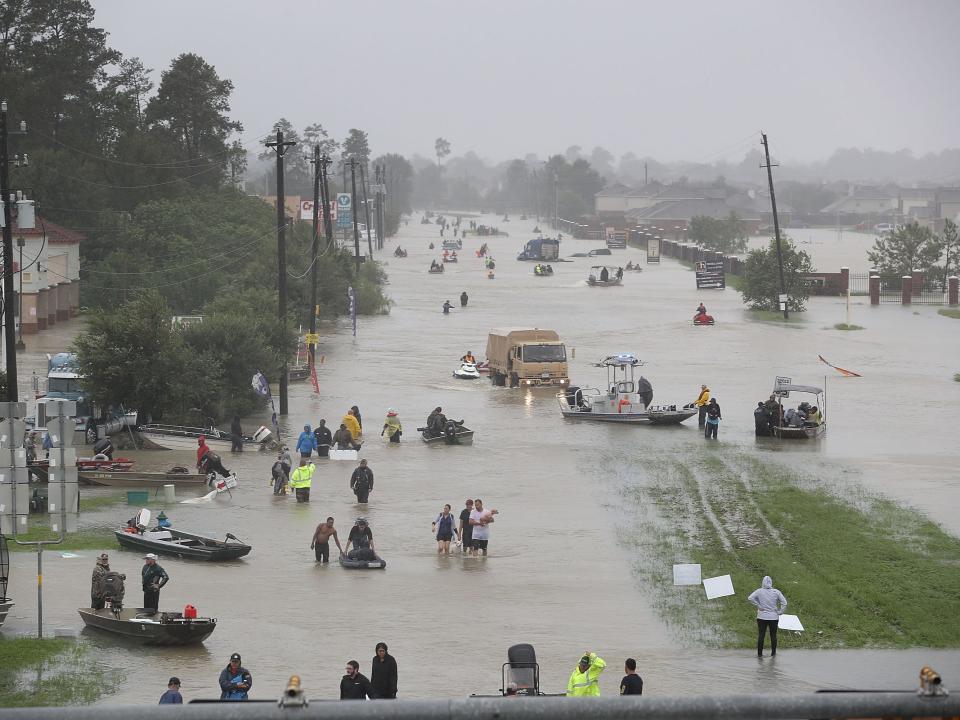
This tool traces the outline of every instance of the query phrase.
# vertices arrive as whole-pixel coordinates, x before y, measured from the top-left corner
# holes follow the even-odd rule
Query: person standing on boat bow
[[[208,474],[214,473],[226,478],[230,476],[231,472],[223,466],[221,457],[211,450],[206,444],[206,440],[204,435],[200,435],[198,439],[197,466],[203,473]],[[208,485],[212,483],[208,477]]]
[[[169,577],[165,570],[157,563],[157,557],[154,553],[149,553],[144,556],[145,563],[142,569],[142,586],[144,594],[144,608],[156,612],[159,606],[159,597],[160,589],[169,581]]]

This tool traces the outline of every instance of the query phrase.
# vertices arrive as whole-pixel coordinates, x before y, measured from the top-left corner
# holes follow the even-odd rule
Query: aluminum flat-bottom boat
[[[212,634],[218,621],[214,618],[184,618],[181,612],[156,612],[141,608],[125,608],[119,611],[108,608],[101,609],[81,608],[78,611],[87,627],[91,627],[149,645],[188,645],[201,643]]]

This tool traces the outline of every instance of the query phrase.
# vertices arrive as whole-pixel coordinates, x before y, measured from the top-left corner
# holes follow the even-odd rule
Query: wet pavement
[[[299,673],[310,697],[335,697],[345,661],[356,658],[367,673],[376,641],[386,641],[400,664],[400,696],[445,696],[497,692],[508,645],[530,641],[537,650],[544,690],[561,691],[578,656],[589,648],[608,660],[602,692],[616,693],[623,657],[636,657],[649,693],[804,691],[821,687],[911,688],[920,665],[932,663],[945,678],[960,676],[960,654],[953,651],[791,650],[788,635],[776,660],[757,661],[749,650],[702,649],[660,620],[651,595],[630,573],[636,558],[618,541],[617,476],[605,468],[648,453],[667,458],[704,441],[693,420],[678,428],[612,427],[564,421],[551,390],[520,391],[451,378],[458,357],[468,350],[483,358],[488,330],[503,326],[555,328],[569,347],[571,380],[579,386],[604,382],[603,371],[589,364],[612,352],[633,352],[644,360],[657,403],[689,403],[705,381],[724,408],[719,443],[812,473],[835,487],[883,494],[920,509],[953,533],[960,533],[959,449],[950,419],[960,393],[960,322],[936,316],[936,307],[869,306],[866,298],[854,298],[851,321],[867,329],[842,333],[831,326],[846,319],[842,298],[812,298],[808,311],[787,323],[750,316],[734,290],[697,292],[692,271],[671,260],[625,275],[623,287],[589,288],[585,281],[592,258],[554,264],[554,277],[533,277],[533,264],[513,260],[535,223],[478,217],[511,233],[509,237],[467,239],[458,264],[448,264],[443,275],[428,275],[431,240],[439,245],[439,227],[419,224],[419,213],[385,249],[391,315],[359,318],[356,340],[345,321],[322,330],[319,397],[304,383],[291,385],[287,438],[323,416],[334,429],[348,406],[360,406],[367,435],[363,451],[377,477],[368,507],[357,506],[347,486],[353,463],[328,461],[318,469],[309,506],[273,496],[268,484],[272,454],[250,452],[224,458],[242,481],[234,496],[203,506],[180,505],[164,508],[178,527],[219,536],[230,531],[255,547],[246,560],[220,565],[161,559],[172,580],[160,595],[163,607],[179,609],[188,603],[219,620],[219,628],[202,647],[143,649],[86,630],[81,637],[95,647],[90,660],[123,672],[126,680],[105,702],[155,702],[170,674],[181,676],[185,698],[217,697],[217,675],[235,650],[254,675],[253,697],[274,697],[289,674]],[[775,375],[826,387],[829,430],[822,442],[785,445],[753,438],[752,409],[770,393]],[[502,511],[492,528],[490,558],[437,557],[429,523],[447,502],[457,514],[468,496]],[[369,517],[386,571],[352,571],[316,565],[309,544],[314,525],[333,514],[344,539],[357,514]],[[76,559],[45,552],[45,629],[82,627],[76,608],[86,603],[96,551],[81,551]],[[7,636],[36,631],[35,557],[16,553],[10,592],[17,603],[2,632]],[[436,404],[477,431],[473,447],[425,447],[414,430]],[[76,320],[28,341],[20,373],[45,372],[44,352],[62,351],[80,324]],[[837,243],[836,232],[802,230],[816,239],[806,247],[827,271],[860,251]],[[128,598],[138,598],[139,554],[110,547],[113,569],[128,573]],[[125,454],[152,468],[192,463],[192,453],[145,451]],[[406,432],[401,446],[388,446],[378,436],[387,407],[398,408]],[[136,511],[121,505],[83,515],[82,524],[120,524]],[[486,239],[498,266],[491,281],[473,252]],[[715,327],[692,327],[691,316],[701,299],[718,321]],[[630,247],[602,260],[618,266],[645,256]],[[818,354],[865,377],[844,378],[816,360]],[[598,244],[564,239],[563,256]],[[410,252],[405,260],[391,257],[398,243]],[[456,300],[464,289],[471,297],[466,310]],[[447,298],[457,307],[446,317],[440,311]],[[269,416],[244,419],[248,431]]]

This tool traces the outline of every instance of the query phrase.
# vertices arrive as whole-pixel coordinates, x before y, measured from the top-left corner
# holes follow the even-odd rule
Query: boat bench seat
[[[160,531],[147,531],[142,534],[145,539],[162,540],[172,540],[172,534],[167,530],[162,530]]]

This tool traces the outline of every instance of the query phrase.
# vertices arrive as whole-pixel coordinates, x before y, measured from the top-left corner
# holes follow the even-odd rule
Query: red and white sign
[[[312,200],[302,200],[300,203],[300,220],[312,221],[314,204]],[[333,222],[337,219],[336,202],[334,201],[329,202],[330,208],[330,217]],[[320,219],[322,223],[322,207],[321,209]]]

